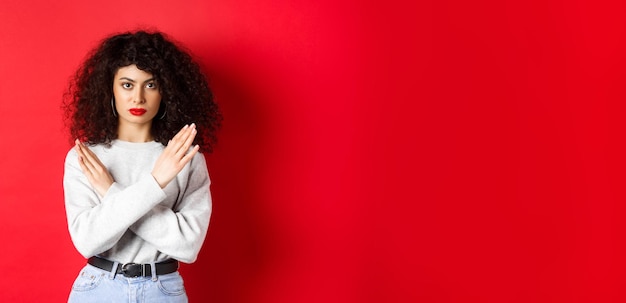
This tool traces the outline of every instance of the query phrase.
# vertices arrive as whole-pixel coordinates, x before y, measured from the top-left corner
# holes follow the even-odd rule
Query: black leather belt
[[[125,264],[118,264],[116,271],[116,274],[122,274],[126,277],[152,277],[151,264],[145,264],[127,263]],[[156,273],[158,275],[169,274],[177,271],[179,265],[177,260],[171,259],[161,262],[155,263]],[[88,264],[107,271],[111,271],[113,267],[114,262],[110,261],[106,259],[94,256],[88,259]]]

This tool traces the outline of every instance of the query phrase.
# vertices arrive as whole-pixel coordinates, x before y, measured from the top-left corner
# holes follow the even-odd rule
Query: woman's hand
[[[169,141],[167,146],[157,160],[151,174],[163,189],[170,182],[195,155],[199,149],[198,145],[194,146],[190,152],[189,149],[194,140],[197,133],[195,125],[194,123],[189,126],[187,125],[180,130],[178,134],[175,135],[173,139]]]
[[[84,174],[92,186],[99,195],[103,197],[114,182],[113,178],[108,171],[106,167],[102,164],[98,158],[88,147],[84,145],[77,139],[75,142],[75,149],[78,154],[78,162]]]

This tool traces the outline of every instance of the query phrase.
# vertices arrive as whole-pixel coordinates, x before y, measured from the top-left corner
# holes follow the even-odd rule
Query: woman
[[[64,191],[69,232],[76,248],[88,261],[72,286],[69,302],[187,302],[182,279],[177,271],[179,262],[191,263],[195,261],[206,235],[212,204],[209,189],[210,182],[204,157],[198,150],[211,152],[221,117],[205,78],[191,56],[161,34],[140,31],[110,36],[91,52],[72,80],[64,102],[66,117],[74,143],[65,160]]]

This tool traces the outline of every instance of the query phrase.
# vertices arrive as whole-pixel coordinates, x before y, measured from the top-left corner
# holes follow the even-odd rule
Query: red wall
[[[147,26],[163,30],[190,48],[206,68],[225,118],[218,149],[207,158],[213,182],[214,212],[207,240],[197,263],[182,268],[191,301],[200,302],[623,302],[626,271],[624,161],[626,36],[625,5],[610,2],[582,1],[328,1],[108,1],[98,7],[88,1],[30,1],[3,1],[0,5],[0,140],[0,300],[4,302],[63,302],[83,261],[69,239],[63,206],[62,179],[63,158],[70,147],[62,126],[59,104],[68,79],[91,46],[108,33]]]

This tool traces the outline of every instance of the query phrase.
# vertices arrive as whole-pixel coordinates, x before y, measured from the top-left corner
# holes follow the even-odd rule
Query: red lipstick
[[[138,116],[140,116],[146,113],[146,110],[142,108],[133,108],[128,111],[133,115]]]

